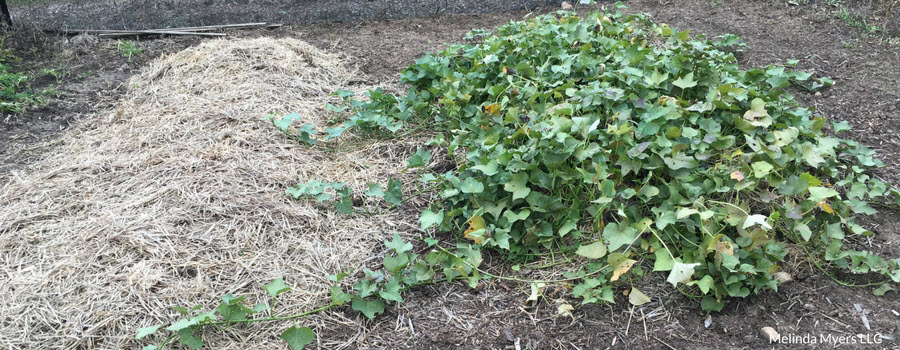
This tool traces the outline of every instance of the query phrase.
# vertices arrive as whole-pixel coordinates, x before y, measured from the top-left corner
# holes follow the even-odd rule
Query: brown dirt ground
[[[249,1],[217,0],[42,0],[39,2],[17,6],[11,11],[13,17],[32,22],[44,28],[67,29],[141,29],[212,25],[231,23],[266,22],[300,24],[346,22],[354,22],[364,20],[392,20],[410,18],[511,11],[523,9],[530,9],[558,4],[556,0],[425,0],[408,1],[404,0],[344,0],[338,1],[316,0],[255,0]]]
[[[407,303],[392,306],[374,322],[368,322],[351,311],[339,310],[360,320],[357,324],[319,337],[352,339],[351,348],[595,349],[608,348],[687,349],[726,349],[793,348],[801,345],[768,344],[757,334],[760,327],[771,326],[783,334],[831,334],[839,336],[883,333],[896,339],[882,343],[847,345],[839,348],[900,349],[900,299],[896,291],[875,298],[869,288],[843,288],[803,260],[802,254],[793,254],[785,267],[796,279],[776,291],[728,302],[723,312],[711,315],[711,326],[703,327],[706,316],[695,303],[672,291],[661,276],[650,275],[634,283],[654,299],[640,308],[632,308],[620,293],[615,305],[576,306],[573,319],[556,316],[555,299],[565,298],[564,290],[545,290],[548,301],[534,305],[525,304],[527,286],[506,282],[486,282],[474,290],[457,283],[416,288],[405,297]],[[733,33],[742,37],[749,45],[739,57],[744,66],[766,65],[800,58],[800,68],[833,78],[837,85],[816,95],[796,90],[796,97],[834,120],[848,120],[855,129],[849,136],[875,149],[888,167],[878,174],[896,185],[900,185],[900,139],[897,126],[900,104],[900,47],[878,38],[865,36],[834,17],[834,9],[821,1],[798,1],[796,6],[782,1],[756,1],[726,2],[641,0],[628,2],[629,11],[649,12],[658,21],[697,33],[718,34]],[[142,40],[137,43],[145,52],[129,61],[119,56],[113,41],[73,43],[71,39],[18,34],[6,42],[25,60],[18,67],[33,70],[64,62],[68,76],[60,82],[47,78],[34,82],[36,89],[52,85],[65,94],[22,115],[6,117],[0,129],[0,176],[22,167],[45,152],[52,151],[53,136],[73,121],[105,108],[122,93],[121,84],[146,60],[196,44],[199,39],[183,38]],[[296,36],[319,47],[354,57],[371,82],[392,82],[397,72],[423,53],[441,48],[444,42],[458,41],[471,28],[490,28],[527,14],[521,11],[499,14],[443,17],[380,22],[302,25],[268,31],[231,32],[230,36]],[[862,244],[889,257],[900,257],[900,222],[896,211],[884,209],[870,223],[877,236]],[[860,304],[866,311],[872,330],[866,330],[852,305]],[[489,270],[503,271],[508,267],[488,259]],[[824,348],[832,345],[815,344],[807,348]],[[858,282],[867,283],[866,276],[854,278]]]

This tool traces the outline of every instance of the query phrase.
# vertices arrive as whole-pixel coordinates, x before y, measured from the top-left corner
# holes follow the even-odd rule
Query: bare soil
[[[12,12],[13,16],[46,28],[61,30],[76,29],[141,29],[257,22],[303,24],[345,22],[355,22],[365,20],[390,20],[410,18],[511,11],[558,4],[557,0],[425,0],[409,1],[387,0],[298,1],[284,0],[259,0],[249,1],[215,0],[61,0],[50,4],[40,3],[16,7]]]
[[[882,297],[872,296],[872,288],[843,287],[811,265],[800,250],[794,247],[784,268],[796,279],[775,291],[728,302],[722,312],[713,314],[708,328],[703,325],[707,317],[695,303],[674,291],[661,277],[652,274],[634,284],[654,299],[651,303],[633,309],[619,292],[616,304],[576,306],[573,318],[557,317],[556,299],[565,300],[565,289],[546,289],[547,301],[533,305],[525,303],[528,286],[507,282],[485,282],[476,290],[453,282],[418,288],[405,297],[406,303],[394,306],[372,323],[348,310],[339,311],[358,318],[359,323],[319,337],[351,340],[354,348],[446,349],[451,348],[496,349],[598,349],[602,348],[695,349],[831,348],[832,344],[767,344],[757,331],[767,325],[784,335],[843,336],[864,335],[871,342],[877,332],[894,338],[880,343],[843,345],[838,348],[900,349],[900,298],[895,290]],[[873,148],[888,167],[877,173],[896,186],[900,184],[900,125],[900,47],[879,37],[866,36],[835,17],[835,9],[822,1],[797,1],[797,6],[783,1],[678,1],[639,0],[627,2],[630,11],[651,13],[655,21],[709,35],[732,33],[741,36],[749,45],[740,56],[741,64],[747,67],[783,63],[789,59],[800,59],[799,68],[835,79],[835,86],[817,93],[794,91],[796,97],[833,120],[848,120],[854,128],[849,137]],[[60,81],[45,79],[34,82],[35,89],[53,85],[65,95],[52,99],[50,104],[0,121],[0,175],[25,166],[43,152],[52,152],[52,137],[74,120],[88,117],[122,94],[121,85],[144,61],[198,43],[198,38],[173,38],[138,41],[144,52],[130,61],[120,56],[114,42],[101,39],[72,44],[72,38],[15,33],[7,42],[24,61],[18,67],[33,70],[63,62],[69,75]],[[350,23],[301,24],[275,30],[228,32],[232,36],[298,37],[324,49],[353,57],[371,82],[393,83],[396,73],[426,51],[438,50],[447,42],[458,42],[471,28],[490,28],[528,14],[527,10],[501,13]],[[868,224],[877,235],[859,244],[888,257],[900,257],[900,215],[889,208],[880,208],[881,213]],[[838,276],[861,284],[878,281],[870,276]],[[853,304],[863,307],[871,329],[866,329]],[[844,1],[846,6],[863,10],[873,2]],[[500,262],[489,262],[489,268],[501,271],[509,268]]]

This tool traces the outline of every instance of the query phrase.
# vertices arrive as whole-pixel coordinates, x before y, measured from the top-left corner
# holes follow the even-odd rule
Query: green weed
[[[45,68],[40,70],[39,75],[42,76],[52,76],[55,80],[57,84],[63,81],[67,77],[69,76],[69,72],[67,67],[65,63],[60,63],[57,67],[53,68]]]
[[[52,95],[53,91],[37,93],[32,92],[29,87],[30,78],[24,73],[11,71],[13,70],[7,63],[11,61],[18,61],[19,59],[10,51],[2,48],[4,40],[0,39],[0,113],[12,113],[16,114],[24,112],[27,107],[46,103],[45,95]]]
[[[130,63],[132,57],[141,54],[143,51],[143,49],[137,47],[135,43],[131,41],[125,40],[123,39],[118,42],[118,49],[122,57],[126,57]]]
[[[864,33],[870,35],[874,35],[885,32],[885,27],[883,26],[867,24],[868,22],[864,15],[850,11],[845,8],[839,8],[837,15],[838,18],[849,26],[860,30]]]
[[[95,72],[91,70],[87,70],[89,71],[85,71],[78,74],[76,76],[77,79],[84,79],[94,74]]]
[[[846,48],[855,48],[859,46],[861,41],[857,38],[854,39],[850,40],[842,40],[841,42],[843,47]]]

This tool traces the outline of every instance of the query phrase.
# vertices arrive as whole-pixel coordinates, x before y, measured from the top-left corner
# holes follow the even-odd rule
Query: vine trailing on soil
[[[375,88],[363,102],[347,91],[337,91],[344,103],[326,109],[345,121],[327,130],[322,140],[311,125],[292,126],[300,116],[269,117],[275,127],[309,145],[334,139],[353,127],[375,136],[395,134],[414,125],[429,125],[443,132],[408,159],[407,167],[425,169],[419,182],[436,190],[438,200],[420,213],[420,227],[461,234],[454,248],[441,247],[433,237],[424,239],[428,246],[419,253],[398,236],[384,244],[389,250],[379,270],[362,270],[359,280],[347,291],[340,286],[343,278],[357,271],[332,275],[331,304],[293,316],[245,319],[254,312],[229,295],[217,309],[181,320],[166,329],[185,343],[200,326],[297,318],[347,303],[370,319],[383,312],[386,301],[402,302],[401,292],[412,286],[462,278],[474,287],[483,278],[500,278],[531,284],[533,301],[546,283],[566,283],[583,303],[613,302],[616,285],[629,287],[629,301],[637,306],[651,299],[630,283],[646,273],[638,260],[649,262],[653,271],[667,272],[667,281],[681,293],[696,298],[707,312],[722,310],[726,297],[743,297],[779,286],[775,276],[791,244],[801,247],[824,273],[835,269],[871,274],[880,295],[900,280],[900,259],[886,259],[858,248],[859,237],[874,234],[855,222],[856,216],[876,214],[875,206],[900,206],[900,192],[867,172],[883,165],[868,147],[834,136],[850,129],[847,122],[830,122],[796,102],[785,89],[793,85],[815,90],[832,85],[833,81],[789,68],[799,63],[742,70],[732,53],[742,45],[733,34],[709,39],[652,22],[645,14],[595,12],[581,18],[565,11],[504,25],[492,36],[480,31],[469,36],[481,43],[449,46],[442,52],[423,56],[401,74],[409,88],[404,95],[394,95]],[[549,252],[581,266],[561,281],[536,281],[493,275],[480,269],[482,249],[491,249],[518,261]],[[353,193],[343,184],[313,180],[286,190],[291,197],[333,201],[339,212],[354,213]],[[365,194],[396,206],[405,201],[400,180],[393,179],[384,187],[371,183]],[[310,329],[292,327],[286,339],[296,350],[313,337]],[[430,172],[427,164],[437,156],[456,160],[457,169],[441,173]]]
[[[572,291],[585,302],[611,301],[611,284],[626,275],[635,262],[621,250],[636,243],[635,254],[653,261],[653,271],[668,271],[670,284],[699,292],[704,310],[721,310],[723,297],[741,297],[778,286],[773,276],[786,253],[785,242],[800,244],[833,266],[857,273],[880,273],[889,281],[900,282],[900,259],[889,260],[845,246],[857,236],[873,235],[854,221],[855,216],[876,214],[870,203],[898,202],[898,191],[865,171],[882,165],[870,148],[833,135],[849,130],[848,122],[831,122],[831,133],[826,133],[826,119],[799,105],[785,89],[794,84],[814,91],[834,82],[782,66],[740,70],[732,51],[742,45],[734,35],[692,39],[687,31],[677,32],[664,24],[654,24],[644,14],[595,13],[582,18],[561,12],[526,21],[509,23],[478,45],[452,45],[442,52],[424,56],[402,73],[402,82],[411,86],[404,96],[373,91],[368,102],[349,100],[352,114],[345,123],[328,131],[330,138],[356,125],[371,129],[405,123],[432,122],[446,130],[438,142],[459,165],[454,172],[424,175],[423,180],[441,185],[440,201],[422,213],[423,230],[434,226],[444,231],[459,231],[476,246],[494,249],[516,259],[559,246],[591,260],[605,259],[607,264],[585,264],[586,273],[607,265],[610,270],[585,280]]]
[[[184,317],[168,325],[160,324],[139,328],[136,333],[136,340],[156,338],[158,343],[145,346],[142,350],[157,350],[164,349],[175,341],[190,348],[200,349],[204,344],[199,334],[203,328],[228,326],[261,322],[296,320],[349,303],[352,309],[371,319],[384,312],[385,301],[403,302],[401,292],[413,286],[432,284],[439,279],[448,280],[467,279],[474,288],[484,272],[478,269],[482,259],[480,251],[468,243],[459,244],[455,253],[439,247],[421,256],[412,251],[414,246],[395,234],[392,240],[383,242],[389,251],[382,260],[382,269],[375,271],[368,269],[360,270],[363,275],[346,293],[340,284],[344,278],[357,273],[357,270],[326,276],[333,284],[330,290],[330,302],[323,306],[296,314],[275,316],[271,306],[279,295],[291,289],[280,277],[262,288],[270,299],[270,303],[258,303],[251,307],[245,306],[245,297],[226,294],[218,306],[210,310],[202,310],[204,305],[197,305],[189,309],[181,306],[173,308]],[[301,349],[314,340],[316,336],[310,328],[293,325],[282,332],[280,336],[293,350]],[[430,245],[435,245],[437,241],[431,241]]]
[[[180,305],[173,309],[184,317],[164,328],[162,324],[143,327],[137,330],[136,339],[143,339],[159,333],[161,329],[169,334],[163,336],[159,344],[145,346],[142,350],[152,350],[163,349],[176,339],[179,343],[190,348],[198,349],[203,347],[203,342],[199,335],[199,331],[204,327],[215,327],[258,322],[291,320],[311,315],[328,309],[335,305],[334,303],[312,310],[297,314],[284,316],[252,317],[270,311],[276,297],[281,294],[291,289],[280,277],[262,288],[271,299],[271,303],[257,303],[251,308],[244,305],[245,297],[241,296],[236,297],[228,293],[222,297],[222,301],[215,309],[202,311],[203,305],[196,305],[189,309]],[[293,349],[301,349],[307,344],[314,340],[314,335],[311,329],[307,327],[297,327],[296,325],[284,330],[280,337],[286,341]]]

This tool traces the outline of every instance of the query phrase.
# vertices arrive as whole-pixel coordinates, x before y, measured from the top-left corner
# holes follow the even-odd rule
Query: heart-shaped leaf
[[[287,342],[292,350],[300,350],[315,340],[315,333],[308,327],[300,327],[292,326],[284,331],[280,336],[280,338]]]

